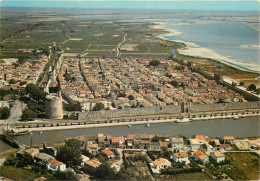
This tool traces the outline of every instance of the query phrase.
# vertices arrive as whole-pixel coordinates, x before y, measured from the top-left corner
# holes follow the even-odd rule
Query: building
[[[102,151],[106,156],[108,158],[115,158],[115,154],[110,150],[106,148],[107,149],[102,150]]]
[[[49,95],[46,96],[45,101],[45,108],[46,118],[53,119],[62,119],[63,117],[62,99],[61,93],[59,93],[59,96]]]
[[[66,169],[66,164],[63,163],[53,159],[54,160],[52,160],[48,163],[46,164],[46,168],[47,170],[58,171],[65,171]]]
[[[184,142],[183,138],[173,138],[171,139],[172,149],[175,150],[183,150],[184,148]]]
[[[168,143],[166,142],[159,142],[161,150],[169,148],[168,147]]]
[[[172,158],[173,156],[173,161],[176,162],[188,162],[189,161],[188,157],[188,153],[186,152],[180,152],[178,153],[173,153]]]
[[[225,156],[221,153],[219,151],[215,151],[210,154],[210,155],[212,159],[213,159],[218,163],[225,160]]]
[[[195,160],[199,160],[203,162],[204,163],[209,161],[209,157],[201,151],[199,150],[193,153],[195,154],[193,155],[195,159]]]
[[[154,172],[152,173],[160,174],[160,170],[162,169],[166,169],[166,168],[171,166],[171,162],[168,160],[164,158],[160,158],[156,160],[151,163],[150,162],[151,170]]]
[[[85,161],[91,160],[88,158],[90,157],[84,156],[86,155],[81,155],[82,161],[81,166],[84,166]]]
[[[200,149],[200,145],[201,145],[199,141],[196,139],[190,139],[190,143],[191,151],[196,151]]]
[[[220,151],[229,151],[230,149],[230,145],[228,144],[221,144],[219,148]]]
[[[224,144],[227,143],[234,144],[234,136],[224,136],[223,138]]]
[[[99,162],[99,160],[95,158],[84,162],[85,166],[91,167],[92,168],[97,168],[98,167],[103,163]]]
[[[40,177],[33,180],[36,181],[44,181],[48,179],[44,177]]]
[[[39,153],[37,154],[36,154],[34,158],[37,163],[41,163],[41,164],[45,165],[53,159],[54,159],[54,157],[45,153]]]
[[[98,144],[88,144],[87,147],[87,151],[88,149],[90,153],[96,155],[98,152]]]
[[[56,156],[57,152],[57,150],[53,145],[53,143],[49,142],[51,143],[47,142],[44,142],[43,145],[43,151],[48,154],[54,156]]]
[[[158,142],[151,142],[150,145],[150,150],[152,150],[159,151],[160,149],[160,143]]]
[[[203,144],[205,140],[204,136],[202,135],[195,135],[195,139],[197,139],[201,145],[202,144]]]

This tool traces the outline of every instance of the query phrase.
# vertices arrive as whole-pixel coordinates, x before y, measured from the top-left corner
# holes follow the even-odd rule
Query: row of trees
[[[8,119],[9,118],[11,113],[9,108],[7,107],[4,107],[0,108],[0,119]]]
[[[23,110],[22,114],[23,113],[21,118],[23,119],[21,120],[30,120],[34,119],[38,117],[38,113],[43,112],[44,110],[44,101],[47,94],[41,89],[36,86],[37,85],[32,84],[28,84],[25,89],[26,93],[28,94],[31,99],[28,102],[28,108],[24,110]]]

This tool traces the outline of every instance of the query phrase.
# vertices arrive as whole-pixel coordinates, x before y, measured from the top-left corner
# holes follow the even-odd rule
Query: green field
[[[40,11],[34,11],[26,12],[21,10],[9,9],[5,9],[1,14],[4,18],[2,19],[0,29],[1,33],[0,42],[1,40],[0,58],[24,56],[24,53],[16,53],[18,49],[48,49],[56,46],[56,49],[63,50],[67,53],[78,53],[89,56],[103,56],[107,53],[111,53],[122,42],[121,46],[125,44],[138,44],[137,51],[121,52],[121,56],[126,57],[134,56],[143,57],[165,57],[170,55],[172,49],[180,47],[178,43],[158,39],[155,36],[163,33],[163,31],[149,28],[153,24],[145,21],[141,22],[133,22],[129,23],[127,19],[115,19],[111,18],[101,19],[90,19],[78,17],[76,12],[62,12],[58,10],[50,11],[43,9]],[[126,35],[125,42],[122,38]],[[16,17],[23,17],[20,19]]]
[[[179,181],[180,180],[188,180],[186,181],[191,180],[211,180],[211,178],[207,175],[204,173],[200,172],[196,172],[194,173],[187,173],[172,175],[163,175],[155,176],[156,181],[173,180]]]
[[[260,175],[259,166],[259,156],[257,156],[257,155],[245,152],[240,152],[242,153],[226,153],[225,155],[227,159],[232,160],[231,163],[235,168],[235,169],[226,170],[226,173],[234,180],[259,180],[259,173]]]
[[[0,169],[0,175],[7,178],[14,180],[24,181],[25,180],[32,180],[39,177],[43,176],[50,180],[55,180],[55,179],[52,175],[48,173],[43,175],[44,174],[40,174],[29,171],[24,169],[11,166],[1,166]]]

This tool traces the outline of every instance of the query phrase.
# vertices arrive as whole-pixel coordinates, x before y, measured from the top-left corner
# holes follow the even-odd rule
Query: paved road
[[[4,123],[0,128],[0,134],[4,133],[2,131],[3,129],[7,129],[7,127],[10,128],[9,124],[13,124],[19,120],[22,114],[22,110],[25,109],[26,106],[27,105],[19,101],[15,101],[13,104],[13,106],[11,110],[11,114],[9,118],[7,120],[6,119]]]
[[[125,34],[122,41],[119,43],[116,49],[117,57],[120,55],[120,51],[119,48],[120,48],[122,43],[125,42],[127,34]]]

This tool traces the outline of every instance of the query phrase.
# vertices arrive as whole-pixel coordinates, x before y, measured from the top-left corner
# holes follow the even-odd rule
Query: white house
[[[220,151],[229,151],[230,149],[230,148],[229,144],[221,144],[219,148]]]
[[[212,158],[213,159],[218,163],[225,160],[225,156],[223,154],[218,151],[215,151],[210,154],[210,155]]]
[[[201,151],[199,150],[193,153],[195,154],[193,155],[195,159],[195,160],[199,160],[203,162],[204,163],[209,161],[209,157]]]
[[[106,156],[108,158],[115,158],[115,154],[110,150],[106,148],[107,149],[102,150],[102,151]]]
[[[153,173],[160,174],[160,170],[163,169],[164,169],[171,166],[171,162],[168,160],[164,158],[160,158],[156,160],[151,163],[150,164],[151,168],[153,172]]]
[[[204,136],[202,135],[195,135],[194,138],[198,140],[200,144],[204,144],[205,140]]]
[[[183,150],[184,148],[184,142],[183,138],[173,138],[171,139],[172,149],[175,150]]]
[[[188,162],[189,161],[188,157],[188,153],[186,152],[178,152],[180,153],[175,153],[172,155],[174,163],[175,162]]]
[[[47,170],[60,171],[65,171],[66,169],[66,164],[63,163],[53,159],[54,160],[52,160],[48,163],[46,164],[46,168]]]
[[[191,151],[196,151],[200,149],[200,145],[201,145],[199,141],[196,139],[191,139],[189,140],[190,142]]]
[[[84,162],[90,160],[90,158],[84,155],[81,155],[82,161],[81,166],[84,166]]]
[[[203,143],[205,144],[207,151],[214,151],[214,149],[212,145],[211,145],[207,142]]]
[[[223,137],[224,143],[224,144],[227,143],[234,144],[234,136],[225,136]]]
[[[158,142],[151,142],[150,145],[150,150],[155,150],[159,151],[160,149],[160,143]]]

